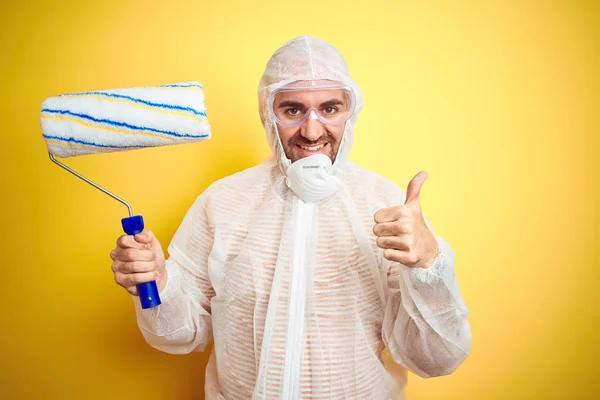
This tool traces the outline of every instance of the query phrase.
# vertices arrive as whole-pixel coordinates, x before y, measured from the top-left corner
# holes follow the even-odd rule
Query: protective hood
[[[347,65],[343,57],[331,44],[312,36],[301,36],[287,42],[273,54],[268,62],[258,87],[259,107],[260,115],[270,147],[282,173],[286,178],[286,185],[302,199],[307,202],[316,202],[328,197],[340,188],[344,179],[344,171],[348,155],[353,143],[354,125],[363,106],[362,94],[358,86],[350,77]],[[304,160],[301,164],[311,164],[309,168],[296,162],[294,166],[286,156],[275,123],[268,110],[268,98],[272,92],[292,82],[305,80],[322,80],[337,81],[348,86],[354,91],[356,106],[353,116],[346,123],[345,128],[335,161],[332,165],[325,165],[321,157],[307,157],[311,160]],[[320,175],[319,179],[314,178],[315,171]]]

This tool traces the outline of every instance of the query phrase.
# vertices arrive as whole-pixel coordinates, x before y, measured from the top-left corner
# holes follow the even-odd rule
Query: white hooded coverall
[[[348,160],[356,119],[364,102],[359,88],[351,79],[343,57],[329,44],[314,37],[302,36],[289,41],[270,58],[258,89],[260,112],[274,158],[211,184],[192,205],[170,244],[167,264],[168,282],[161,294],[163,305],[143,311],[136,300],[137,322],[147,342],[153,347],[176,355],[202,349],[213,339],[215,344],[206,371],[206,399],[402,399],[407,369],[424,378],[454,372],[469,353],[471,342],[468,312],[460,294],[453,268],[456,255],[447,243],[434,233],[440,250],[430,269],[411,268],[385,259],[373,233],[374,215],[379,209],[404,204],[405,193],[394,184]],[[356,95],[357,110],[346,126],[336,160],[325,176],[310,177],[294,186],[287,177],[293,172],[278,140],[277,128],[265,105],[270,92],[294,80],[336,80],[352,87]]]

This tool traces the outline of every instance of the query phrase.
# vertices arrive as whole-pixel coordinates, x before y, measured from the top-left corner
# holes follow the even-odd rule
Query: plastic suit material
[[[354,127],[363,102],[360,90],[350,77],[343,57],[329,44],[314,37],[302,36],[288,42],[271,57],[258,88],[260,115],[274,156],[260,164],[215,182],[199,196],[185,216],[169,246],[168,283],[161,293],[163,304],[155,309],[143,310],[135,302],[139,326],[148,344],[160,350],[178,354],[202,350],[213,339],[214,346],[206,372],[206,399],[402,399],[407,369],[424,378],[448,374],[456,369],[470,352],[471,334],[467,318],[468,311],[462,299],[453,270],[455,255],[448,243],[434,233],[440,250],[432,266],[426,269],[408,267],[385,259],[372,231],[377,210],[405,203],[405,192],[392,183],[346,159],[352,143]],[[291,163],[285,156],[266,103],[271,91],[298,80],[335,80],[351,87],[356,96],[356,111],[347,123],[335,163],[323,156]],[[312,162],[322,166],[312,177],[293,170],[293,165]]]

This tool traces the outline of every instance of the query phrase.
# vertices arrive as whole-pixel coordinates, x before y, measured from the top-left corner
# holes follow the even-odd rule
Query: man
[[[261,164],[218,181],[201,194],[185,216],[168,249],[170,257],[166,262],[159,242],[148,230],[134,237],[122,236],[111,255],[116,282],[135,295],[135,284],[156,279],[163,304],[143,311],[136,300],[137,319],[141,330],[149,345],[172,354],[201,350],[214,338],[214,348],[207,368],[206,399],[298,399],[302,398],[373,399],[403,398],[406,368],[423,377],[450,374],[468,356],[471,338],[467,315],[453,272],[455,255],[447,243],[434,233],[419,206],[419,191],[427,175],[423,171],[410,181],[406,195],[394,184],[348,161],[355,123],[363,104],[361,92],[349,76],[344,59],[330,44],[313,37],[302,36],[292,40],[276,51],[268,63],[258,89],[260,114],[274,155]]]

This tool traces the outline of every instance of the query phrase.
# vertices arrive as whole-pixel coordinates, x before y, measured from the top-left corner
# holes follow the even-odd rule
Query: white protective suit
[[[455,370],[469,353],[472,338],[465,308],[453,270],[455,254],[446,242],[434,234],[441,250],[430,269],[413,269],[385,259],[373,233],[374,215],[381,208],[404,204],[405,193],[391,182],[348,161],[355,123],[363,102],[359,87],[351,80],[344,59],[331,45],[314,37],[302,36],[288,42],[271,57],[259,86],[260,113],[274,157],[261,164],[215,182],[192,205],[168,248],[168,284],[161,294],[163,305],[143,311],[135,301],[139,327],[148,343],[159,350],[180,354],[203,349],[214,338],[214,347],[206,373],[206,399],[402,399],[407,369],[423,377],[446,375]],[[352,87],[356,95],[357,112],[346,124],[344,136],[334,165],[315,170],[315,176],[304,176],[289,166],[306,162],[304,158],[291,165],[283,152],[274,123],[265,105],[270,92],[294,80],[336,80]]]

